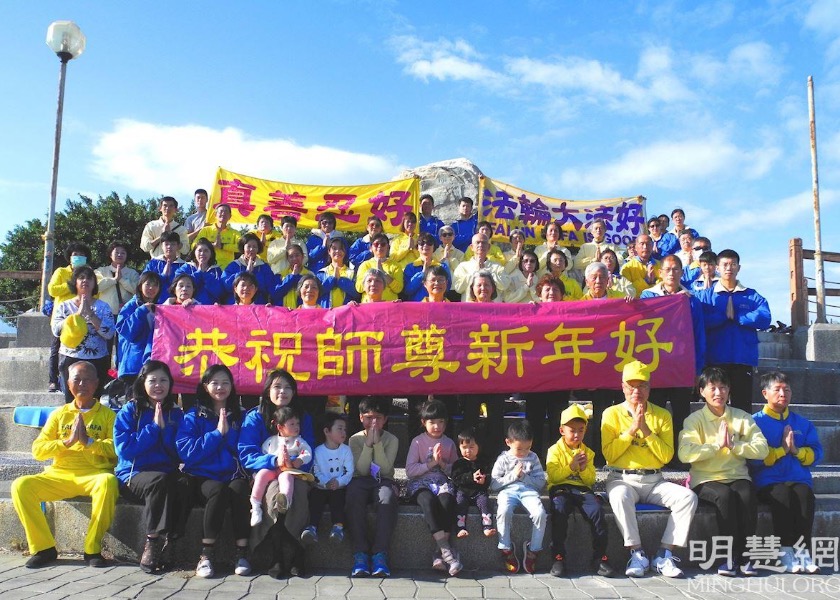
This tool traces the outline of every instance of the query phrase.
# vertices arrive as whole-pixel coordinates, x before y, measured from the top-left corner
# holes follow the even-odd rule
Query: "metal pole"
[[[43,238],[45,243],[42,275],[40,308],[42,309],[49,296],[47,290],[53,269],[55,245],[54,239],[55,225],[55,213],[57,190],[57,184],[60,150],[63,110],[66,69],[68,61],[73,57],[70,53],[57,53],[61,63],[60,68],[56,123],[52,172],[51,191],[47,228]]]
[[[813,80],[812,76],[808,76],[808,91],[810,126],[810,136],[812,171],[812,180],[815,234],[815,253],[814,257],[815,267],[817,317],[815,323],[826,323],[825,284],[821,246],[820,208],[817,157],[816,129],[815,124],[815,110]]]

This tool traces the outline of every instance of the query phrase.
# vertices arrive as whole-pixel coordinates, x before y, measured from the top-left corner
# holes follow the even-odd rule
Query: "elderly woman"
[[[108,342],[115,335],[115,322],[110,306],[101,300],[96,299],[98,288],[96,276],[92,267],[84,265],[73,270],[66,288],[76,296],[55,306],[51,326],[53,334],[60,338],[59,361],[59,368],[66,383],[68,379],[68,369],[74,362],[87,361],[93,364],[96,368],[99,379],[99,385],[95,396],[100,397],[103,387],[110,379],[108,372],[110,365]],[[65,392],[65,401],[69,403],[74,400],[68,388]]]
[[[489,271],[479,270],[474,272],[469,282],[468,289],[468,302],[473,302],[486,303],[495,302],[498,295],[495,281],[492,274]]]
[[[200,304],[207,305],[220,304],[224,302],[227,293],[222,270],[216,263],[216,253],[213,244],[205,238],[200,238],[195,242],[187,263],[179,267],[175,273],[176,280],[183,275],[189,275],[193,280],[195,287],[194,297]]]
[[[174,279],[169,288],[169,296],[163,304],[170,305],[188,307],[193,305],[200,304],[195,297],[196,286],[192,277],[187,274],[182,274]]]
[[[562,280],[564,284],[566,292],[565,296],[566,300],[578,300],[582,299],[583,295],[580,284],[574,279],[570,278],[567,274],[570,264],[569,260],[565,252],[559,247],[554,247],[546,253],[546,271],[552,275]]]
[[[125,265],[129,258],[129,245],[123,242],[115,241],[109,245],[107,254],[110,259],[110,264],[96,269],[96,273],[99,289],[99,299],[107,303],[110,307],[115,318],[122,307],[133,295],[139,278],[139,272]]]
[[[386,301],[384,296],[386,287],[386,273],[377,269],[369,269],[364,276],[362,284],[362,293],[361,304]]]
[[[256,304],[265,304],[270,301],[271,292],[275,286],[275,276],[270,266],[262,260],[259,256],[263,249],[263,243],[254,233],[248,233],[241,237],[238,245],[240,253],[239,257],[228,264],[224,270],[224,278],[226,287],[231,290],[234,282],[239,275],[246,272],[251,274],[256,278],[258,291],[256,300]]]
[[[509,273],[511,282],[503,294],[503,302],[512,303],[522,303],[538,301],[539,297],[536,287],[539,276],[539,260],[534,252],[530,250],[522,250],[522,243],[524,243],[524,235],[515,233],[518,229],[511,233],[512,242],[516,244],[517,252],[511,255],[505,267],[505,271]]]
[[[286,247],[286,263],[287,267],[278,273],[275,279],[275,287],[270,291],[271,303],[275,306],[283,306],[290,309],[298,308],[297,287],[302,276],[313,274],[305,266],[305,254],[302,246],[293,242]]]
[[[534,392],[524,394],[526,419],[533,425],[533,437],[532,450],[540,456],[545,456],[560,426],[560,414],[568,405],[570,397],[570,390]],[[562,302],[565,294],[565,287],[563,281],[553,275],[544,274],[535,285],[540,304],[556,302]],[[545,436],[544,425],[548,425],[548,437]]]
[[[329,253],[330,263],[315,274],[323,287],[321,299],[321,304],[326,308],[339,307],[359,298],[354,279],[354,270],[348,263],[348,252],[346,240],[342,238],[333,238],[329,244]]]
[[[621,264],[615,251],[611,249],[606,249],[601,254],[601,261],[607,268],[609,277],[607,287],[612,290],[619,293],[624,297],[636,297],[635,289],[631,282],[620,274],[620,270]],[[588,292],[588,288],[584,292]]]
[[[690,464],[690,484],[701,502],[712,507],[715,513],[719,535],[733,540],[732,555],[719,563],[717,573],[724,576],[735,576],[738,568],[744,576],[757,575],[756,568],[745,556],[747,538],[756,535],[757,521],[757,508],[756,491],[748,471],[747,459],[765,459],[770,449],[766,439],[750,414],[728,405],[730,389],[728,374],[718,367],[706,367],[700,375],[698,385],[706,406],[685,418],[684,427],[679,437],[678,455],[681,461]]]
[[[404,299],[410,301],[421,301],[427,297],[428,293],[425,287],[425,275],[430,268],[439,266],[446,272],[448,281],[452,279],[447,257],[440,261],[434,258],[435,244],[434,236],[428,233],[423,233],[418,236],[417,244],[420,257],[406,266],[404,272],[405,288],[403,294]]]
[[[390,260],[390,241],[383,232],[372,237],[370,245],[373,257],[361,264],[356,272],[356,291],[360,294],[364,293],[363,284],[367,270],[376,269],[384,274],[386,285],[384,300],[396,300],[404,288],[404,276],[402,267],[394,261]]]
[[[267,374],[264,388],[257,407],[246,414],[239,439],[239,454],[242,465],[252,475],[262,469],[277,468],[279,457],[263,451],[263,444],[275,431],[272,422],[274,412],[277,408],[289,406],[297,412],[300,420],[300,436],[312,447],[316,446],[312,418],[298,397],[297,386],[294,377],[285,370],[275,369]],[[278,491],[277,482],[270,483],[264,498],[265,505],[263,527],[270,525],[269,529],[261,531],[259,547],[266,543],[271,566],[267,574],[275,578],[303,574],[303,551],[298,540],[301,533],[308,520],[308,505],[307,498],[309,486],[304,480],[297,480],[294,487],[294,495],[288,512],[282,512],[275,502]],[[255,550],[255,557],[266,553]],[[311,467],[311,463],[303,468]]]
[[[319,280],[315,275],[310,273],[302,276],[299,281],[296,290],[298,302],[297,309],[328,308],[319,303],[323,294],[323,290]]]
[[[545,242],[535,247],[535,252],[539,258],[540,264],[546,265],[548,271],[548,266],[546,257],[549,251],[557,247],[566,257],[568,265],[572,264],[572,258],[570,252],[565,248],[559,245],[562,235],[561,226],[555,220],[544,227],[544,234]]]

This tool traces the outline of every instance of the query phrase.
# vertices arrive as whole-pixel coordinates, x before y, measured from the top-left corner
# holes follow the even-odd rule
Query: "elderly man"
[[[823,456],[823,450],[814,425],[807,419],[789,410],[792,393],[787,376],[780,372],[773,371],[763,375],[761,379],[762,394],[767,404],[752,416],[770,446],[770,452],[764,460],[751,461],[751,473],[756,486],[758,499],[770,505],[774,532],[780,538],[782,555],[780,561],[787,572],[815,574],[821,569],[812,561],[809,551],[815,511],[815,503],[811,467],[819,463]]]
[[[670,295],[680,294],[688,296],[689,300],[694,336],[695,354],[694,372],[698,377],[704,366],[705,354],[705,331],[702,304],[680,283],[683,271],[682,263],[676,255],[669,255],[663,259],[660,269],[661,281],[652,287],[642,291],[641,299],[652,298]],[[650,401],[663,409],[670,400],[673,422],[677,431],[681,430],[685,419],[690,413],[690,404],[695,395],[694,387],[686,388],[659,388],[651,391]],[[675,459],[671,466],[680,466]]]
[[[474,255],[469,260],[465,260],[458,265],[453,274],[453,289],[462,295],[462,301],[466,302],[469,298],[469,285],[473,275],[480,270],[489,271],[492,275],[498,293],[502,294],[510,285],[510,278],[502,266],[488,258],[490,243],[488,237],[481,233],[476,233],[472,238],[471,247]]]
[[[697,297],[703,305],[706,334],[706,364],[724,369],[730,380],[732,405],[748,413],[752,412],[753,371],[758,364],[758,340],[757,331],[770,327],[771,317],[768,301],[753,289],[747,288],[737,279],[740,268],[740,257],[734,250],[726,249],[718,253],[718,265],[719,279],[713,286],[698,293]]]
[[[605,237],[607,229],[606,222],[600,218],[596,218],[589,224],[589,232],[592,236],[592,241],[582,244],[575,258],[574,264],[574,268],[580,271],[585,271],[589,264],[601,261],[601,254],[604,250],[610,249],[619,256],[619,250],[616,245],[605,242]]]
[[[586,290],[581,299],[584,300],[595,300],[621,298],[625,298],[625,295],[618,291],[610,288],[610,280],[609,271],[606,265],[601,262],[596,261],[590,263],[585,269],[584,274],[586,285]]]
[[[115,416],[113,411],[95,400],[94,393],[98,385],[97,371],[91,363],[80,360],[69,367],[68,386],[75,400],[53,411],[32,447],[33,458],[40,461],[54,459],[42,474],[19,477],[12,483],[11,493],[14,506],[24,528],[31,556],[25,566],[29,568],[42,568],[58,559],[55,542],[40,503],[80,496],[90,496],[92,501],[90,522],[84,545],[84,560],[91,567],[106,567],[109,563],[101,556],[101,542],[112,521],[118,494],[118,482],[113,472],[116,461],[113,439]]]
[[[189,252],[189,239],[187,230],[185,226],[175,221],[178,209],[178,203],[176,199],[170,196],[164,196],[160,202],[161,218],[147,223],[142,231],[140,246],[143,251],[149,253],[151,258],[159,258],[163,253],[162,244],[164,236],[170,232],[177,232],[181,239],[181,251],[184,255]]]
[[[637,236],[634,246],[636,254],[625,263],[621,269],[621,275],[631,282],[636,291],[636,298],[640,297],[642,291],[653,286],[659,278],[659,261],[652,257],[653,242],[651,236],[646,234],[641,234]]]
[[[670,552],[674,547],[687,545],[690,524],[697,506],[697,496],[688,488],[666,481],[661,474],[661,468],[672,459],[674,452],[674,436],[671,416],[666,410],[648,403],[650,388],[649,366],[634,360],[623,367],[622,388],[625,399],[623,403],[607,408],[604,413],[601,426],[603,451],[609,471],[606,486],[610,504],[630,555],[625,574],[630,577],[641,577],[649,570],[650,562],[643,550],[635,510],[636,502],[652,503],[669,508],[671,512],[661,542],[661,546],[652,564],[657,572],[668,577],[680,577],[684,573],[677,565],[678,559]]]

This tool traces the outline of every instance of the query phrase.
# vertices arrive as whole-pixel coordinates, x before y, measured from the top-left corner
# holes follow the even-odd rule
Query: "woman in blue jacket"
[[[242,423],[241,414],[232,374],[226,366],[220,364],[209,367],[202,377],[196,392],[196,404],[185,416],[177,435],[176,444],[178,453],[184,464],[183,471],[191,476],[196,500],[205,505],[201,556],[196,571],[197,577],[206,578],[214,576],[213,560],[215,543],[220,534],[226,510],[230,508],[236,548],[236,575],[247,575],[252,571],[247,556],[248,539],[250,534],[250,482],[239,463],[237,448]]]
[[[142,367],[134,383],[133,400],[125,404],[116,417],[114,428],[114,443],[118,461],[115,473],[120,483],[120,493],[130,501],[144,504],[144,519],[146,526],[146,541],[140,562],[141,570],[150,573],[160,570],[164,565],[162,558],[165,545],[167,557],[165,562],[171,564],[175,558],[174,541],[183,536],[190,507],[190,478],[179,471],[180,460],[175,445],[176,435],[184,414],[175,404],[176,397],[172,392],[172,377],[168,366],[161,361],[151,360]],[[167,539],[162,545],[164,533]]]
[[[191,276],[195,283],[195,298],[200,304],[205,305],[224,304],[227,294],[222,270],[216,263],[216,255],[214,245],[205,238],[200,238],[196,243],[190,255],[190,261],[179,267],[175,274],[175,279],[184,274]]]
[[[117,365],[119,378],[126,382],[126,389],[131,391],[131,386],[144,363],[150,358],[154,327],[154,312],[162,291],[160,275],[148,270],[140,275],[135,294],[120,310],[116,323],[116,331],[118,335]]]
[[[251,475],[262,469],[277,468],[277,457],[263,452],[262,445],[272,434],[271,421],[276,408],[289,405],[296,410],[300,419],[300,434],[310,446],[315,447],[313,419],[303,408],[297,395],[297,384],[292,375],[280,368],[267,373],[265,386],[258,405],[246,414],[239,440],[239,454],[243,465]],[[298,480],[295,485],[294,496],[289,514],[278,513],[274,504],[277,489],[276,484],[270,485],[265,496],[266,509],[263,513],[276,520],[263,539],[271,545],[272,556],[269,576],[280,578],[288,574],[303,575],[303,550],[299,541],[300,532],[308,522],[308,484]]]
[[[265,304],[270,301],[271,294],[276,285],[277,279],[270,266],[259,257],[263,250],[263,243],[254,233],[246,233],[239,241],[240,257],[227,265],[224,270],[224,280],[227,291],[234,292],[234,284],[241,273],[251,273],[257,281],[257,293],[256,304]]]

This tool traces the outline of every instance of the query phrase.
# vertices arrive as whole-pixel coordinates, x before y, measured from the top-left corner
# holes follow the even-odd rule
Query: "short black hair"
[[[459,444],[463,442],[468,442],[472,441],[479,445],[479,440],[476,432],[473,427],[466,427],[459,432],[457,438]]]
[[[425,402],[420,408],[419,415],[420,420],[447,419],[448,415],[445,404],[439,400],[433,400]]]
[[[507,427],[507,439],[514,441],[533,441],[533,431],[531,426],[527,419],[522,419],[520,420],[516,420]]]
[[[273,228],[274,224],[274,220],[270,214],[263,213],[265,214],[260,214],[257,219],[257,223],[259,223],[259,221],[263,219],[267,219]]]
[[[283,216],[281,220],[281,228],[283,226],[282,225],[289,224],[295,227],[297,227],[298,221],[292,216],[286,215],[288,216]]]
[[[362,415],[369,413],[378,413],[384,416],[389,416],[392,400],[393,399],[382,396],[364,396],[360,402],[359,407],[359,414]]]
[[[92,259],[91,250],[86,244],[79,242],[71,242],[67,247],[65,251],[65,257],[69,264],[71,261],[71,257],[74,253],[83,254],[86,258],[89,263]]]
[[[72,272],[71,276],[67,283],[70,292],[74,295],[78,294],[77,285],[77,280],[82,274],[86,275],[88,279],[93,279],[93,288],[92,293],[94,297],[98,295],[99,291],[98,284],[98,279],[94,270],[91,266],[86,264],[75,268]]]
[[[258,254],[263,251],[264,245],[262,241],[256,234],[252,233],[247,233],[241,237],[238,243],[238,249],[240,254],[243,254],[245,245],[250,241],[255,241],[258,246]]]
[[[718,256],[715,252],[709,251],[704,251],[698,258],[698,262],[702,262],[710,264],[714,264],[717,265],[718,260]]]
[[[115,248],[123,248],[126,252],[126,261],[130,260],[131,254],[131,250],[130,246],[126,243],[122,241],[113,241],[108,247],[106,256],[110,258],[110,257]]]
[[[475,205],[474,204],[474,200],[470,197],[464,196],[459,199],[459,203],[464,202],[468,203],[471,206]]]
[[[213,243],[205,237],[201,237],[196,241],[190,253],[189,257],[194,263],[199,264],[196,255],[196,250],[199,246],[203,246],[209,249],[211,256],[209,262],[210,265],[216,265],[216,251]]]
[[[301,419],[299,414],[293,407],[286,405],[288,406],[277,407],[274,411],[272,417],[272,423],[274,430],[279,426],[283,425],[290,420],[294,418]]]
[[[709,366],[704,368],[699,377],[698,382],[698,388],[701,389],[705,388],[710,383],[718,383],[730,387],[730,379],[726,371],[719,367]]]
[[[177,242],[179,245],[183,244],[179,233],[175,231],[170,231],[165,233],[161,237],[161,243],[168,242],[173,243]]]
[[[174,197],[170,196],[164,196],[160,199],[159,206],[163,207],[162,206],[164,202],[173,202],[176,208],[177,209],[179,205],[177,200]]]
[[[158,287],[158,291],[153,300],[154,303],[157,303],[162,292],[162,281],[160,275],[153,271],[144,271],[139,278],[135,290],[135,294],[138,304],[143,304],[147,301],[143,298],[142,289],[143,284],[149,281],[155,282]]]
[[[434,204],[434,199],[432,195],[427,193],[428,194],[422,194],[419,199],[419,202],[421,202],[421,204],[424,199],[430,199]]]
[[[768,389],[775,383],[790,385],[788,376],[786,374],[779,371],[770,371],[762,375],[760,379],[760,389]]]
[[[343,414],[330,411],[326,411],[322,416],[320,420],[321,428],[321,432],[325,429],[331,429],[337,421],[341,421],[347,424],[347,416]]]
[[[199,188],[195,190],[193,196],[197,195],[198,194],[202,194],[206,196],[208,196],[208,192],[204,189],[203,188]]]
[[[730,249],[725,249],[718,253],[718,261],[723,259],[727,259],[734,260],[740,265],[740,257],[738,253],[734,250]]]

